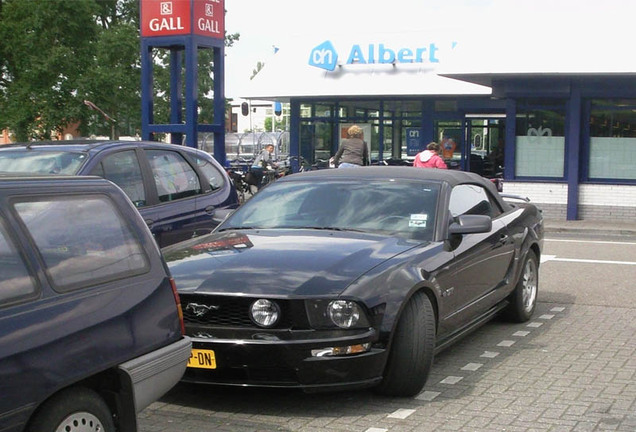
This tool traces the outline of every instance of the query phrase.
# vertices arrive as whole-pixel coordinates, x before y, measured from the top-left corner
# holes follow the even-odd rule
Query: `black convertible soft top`
[[[477,174],[463,171],[425,168],[418,168],[406,166],[366,166],[366,167],[339,169],[330,169],[314,170],[291,175],[282,178],[277,181],[294,181],[294,179],[301,179],[313,181],[323,181],[329,179],[358,179],[363,181],[372,180],[397,178],[402,179],[427,180],[437,182],[444,182],[453,187],[459,184],[477,184],[489,190],[494,198],[501,204],[502,208],[506,209],[510,208],[509,204],[505,202],[499,194],[493,182]]]

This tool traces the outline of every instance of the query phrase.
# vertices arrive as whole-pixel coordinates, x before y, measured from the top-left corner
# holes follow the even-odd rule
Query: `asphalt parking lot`
[[[343,431],[370,432],[411,431],[636,431],[636,293],[633,283],[636,278],[636,237],[631,233],[555,232],[547,234],[541,273],[539,304],[534,317],[529,323],[513,324],[501,321],[492,322],[436,357],[435,363],[424,391],[414,398],[386,398],[367,391],[310,395],[291,391],[235,388],[231,389],[181,384],[139,415],[140,431],[188,432],[193,431]]]

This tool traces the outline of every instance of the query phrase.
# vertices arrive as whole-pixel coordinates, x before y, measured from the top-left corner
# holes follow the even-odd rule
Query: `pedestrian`
[[[435,142],[432,142],[427,145],[427,149],[417,154],[413,163],[414,167],[430,168],[447,169],[447,165],[444,161],[438,154],[441,148],[439,144]]]
[[[347,129],[348,138],[342,140],[341,144],[334,158],[334,165],[339,168],[359,167],[368,164],[368,153],[367,144],[363,139],[364,132],[358,125],[353,125]]]

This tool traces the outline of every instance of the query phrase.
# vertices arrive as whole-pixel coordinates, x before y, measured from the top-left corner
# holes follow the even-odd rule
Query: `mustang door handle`
[[[215,206],[210,205],[212,206],[207,206],[204,210],[207,214],[211,214],[214,213],[215,209]]]
[[[507,243],[509,236],[505,234],[504,234],[500,236],[498,243],[503,244]]]

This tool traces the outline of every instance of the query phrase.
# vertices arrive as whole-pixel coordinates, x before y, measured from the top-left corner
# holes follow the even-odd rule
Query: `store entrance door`
[[[449,169],[465,169],[463,156],[464,142],[464,128],[462,120],[451,119],[447,120],[435,120],[434,125],[434,139],[442,146],[441,155]]]
[[[485,177],[492,178],[496,177],[503,173],[504,154],[505,142],[505,114],[492,114],[488,115],[478,114],[472,115],[467,113],[466,118],[466,136],[469,143],[466,147],[467,151],[465,166],[466,170],[479,174]]]

